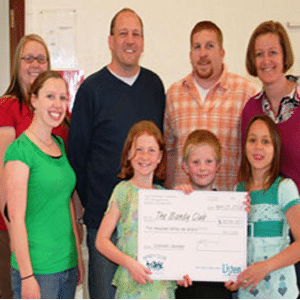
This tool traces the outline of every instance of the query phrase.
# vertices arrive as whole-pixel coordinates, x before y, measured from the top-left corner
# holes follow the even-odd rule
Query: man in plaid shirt
[[[168,154],[167,175],[166,187],[171,188],[179,184],[188,183],[188,178],[181,167],[182,151],[185,140],[189,133],[196,129],[206,129],[211,131],[219,138],[222,145],[222,160],[215,183],[218,190],[225,191],[233,190],[240,161],[240,120],[242,109],[249,98],[256,94],[257,88],[250,80],[229,72],[224,64],[223,36],[219,27],[210,21],[203,21],[196,24],[191,33],[191,42],[190,59],[192,66],[192,73],[172,85],[167,92],[164,131]]]

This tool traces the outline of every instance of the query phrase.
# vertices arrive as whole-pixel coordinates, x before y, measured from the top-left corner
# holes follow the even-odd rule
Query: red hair
[[[162,135],[158,127],[151,121],[141,121],[133,125],[134,126],[130,130],[126,139],[121,157],[121,171],[118,177],[122,179],[130,179],[134,175],[134,171],[132,167],[131,163],[129,159],[129,152],[135,140],[140,136],[146,133],[155,138],[157,142],[162,153],[162,157],[161,161],[158,165],[154,173],[154,179],[161,180],[165,180],[166,176],[166,160],[167,160],[165,143]]]

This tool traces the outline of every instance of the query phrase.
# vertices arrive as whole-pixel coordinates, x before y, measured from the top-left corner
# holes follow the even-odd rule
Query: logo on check
[[[149,254],[151,255],[148,255],[143,258],[145,262],[146,267],[152,271],[156,273],[164,270],[164,262],[166,261],[166,257],[164,256],[153,254]]]
[[[237,267],[227,264],[223,263],[222,266],[222,273],[229,276],[233,274],[239,274],[241,271],[241,267]]]

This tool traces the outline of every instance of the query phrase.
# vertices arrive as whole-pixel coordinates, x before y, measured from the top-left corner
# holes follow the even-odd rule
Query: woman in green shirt
[[[76,177],[67,159],[62,139],[51,134],[52,129],[60,125],[64,118],[67,110],[68,96],[67,84],[56,71],[46,71],[38,76],[31,87],[30,100],[34,109],[34,118],[29,128],[9,146],[6,152],[4,161],[5,167],[5,184],[8,209],[8,214],[10,221],[10,233],[13,252],[11,260],[12,268],[12,281],[15,298],[74,298],[77,281],[82,282],[83,266],[74,212],[70,199],[75,186]]]

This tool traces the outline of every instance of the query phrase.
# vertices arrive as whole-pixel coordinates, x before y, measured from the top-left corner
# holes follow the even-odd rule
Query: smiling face
[[[39,57],[48,59],[46,51],[43,45],[40,43],[36,41],[28,41],[25,45],[23,49],[21,54],[20,67],[20,76],[21,80],[26,88],[28,90],[30,86],[40,73],[45,72],[48,68],[48,61],[42,64],[37,61],[36,59],[32,62],[31,63],[22,58],[30,57],[31,56],[35,57]]]
[[[144,41],[142,33],[142,27],[139,19],[135,13],[131,12],[122,12],[117,16],[114,27],[113,34],[109,36],[109,47],[111,51],[112,55],[112,61],[110,65],[111,69],[116,73],[121,76],[129,76],[127,75],[134,76],[138,72],[139,68],[139,60],[142,53],[144,49]]]
[[[270,132],[267,126],[264,121],[260,120],[256,120],[249,129],[248,135],[246,141],[246,156],[250,164],[253,175],[258,172],[262,173],[264,176],[269,171],[274,158],[274,146],[271,137]]]
[[[35,110],[35,118],[39,119],[39,123],[49,127],[54,128],[60,125],[64,118],[66,113],[68,101],[67,87],[64,79],[50,78],[45,81],[42,87],[38,92],[36,97],[33,93],[31,100],[32,105]]]
[[[199,82],[201,86],[201,81],[209,81],[214,82],[218,80],[221,75],[223,68],[223,62],[225,53],[218,40],[216,32],[209,30],[203,30],[198,32],[193,35],[190,54],[190,58],[193,69],[196,78]]]
[[[280,40],[277,34],[269,33],[262,35],[258,36],[255,42],[255,63],[257,71],[257,75],[264,85],[276,83],[280,80],[284,78],[284,59],[283,50],[280,44]]]
[[[207,144],[197,146],[193,146],[190,150],[189,156],[187,162],[183,162],[183,168],[190,177],[191,182],[195,189],[200,190],[212,190],[214,182],[219,165],[216,159],[216,154],[215,150],[211,145]]]
[[[145,133],[140,136],[136,138],[130,150],[129,155],[129,159],[131,164],[134,171],[133,179],[144,177],[142,178],[153,178],[154,172],[161,161],[162,157],[162,152],[160,149],[159,145],[154,136]]]

